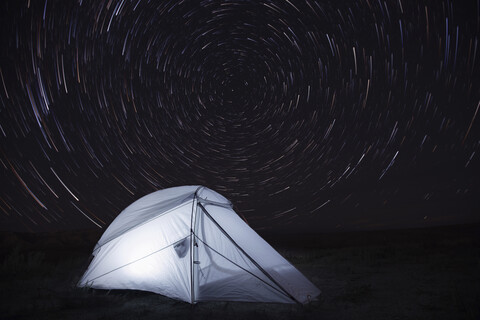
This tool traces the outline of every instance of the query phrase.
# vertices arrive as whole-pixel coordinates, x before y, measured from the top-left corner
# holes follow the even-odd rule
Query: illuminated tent
[[[223,196],[205,187],[193,186],[183,186],[158,191],[141,198],[122,211],[106,230],[94,248],[92,261],[77,286],[104,289],[132,289],[150,291],[191,303],[213,300],[220,301],[247,301],[293,303],[307,303],[321,293],[316,287],[253,230],[233,211],[231,203]]]

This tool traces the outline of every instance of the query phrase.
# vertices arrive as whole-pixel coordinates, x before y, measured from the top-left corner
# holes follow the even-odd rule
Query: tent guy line
[[[213,252],[217,253],[217,254],[233,264],[243,270],[256,278],[272,288],[273,289],[286,296],[299,303],[298,301],[297,301],[290,295],[283,288],[279,286],[280,290],[274,286],[273,286],[262,279],[253,273],[236,263],[229,259],[213,248],[196,236],[195,237],[195,238],[202,242],[205,246],[209,247]],[[269,275],[265,273],[265,275],[267,275],[268,276]]]
[[[203,211],[208,218],[211,219],[220,230],[248,259],[250,259],[252,263],[254,263],[257,268],[263,273],[275,284],[284,291],[285,294],[290,298],[296,302],[301,303],[298,301],[291,295],[265,270],[249,255],[245,252],[243,248],[236,243],[234,239],[231,238],[228,234],[218,223],[209,213],[204,206],[200,203],[198,205]]]
[[[89,281],[93,281],[92,282],[97,279],[113,272],[117,270],[137,262],[146,258],[152,255],[160,252],[167,248],[177,244],[179,242],[188,238],[190,238],[190,235],[187,236],[164,247],[153,252],[135,260],[116,268],[94,278],[89,280]]]

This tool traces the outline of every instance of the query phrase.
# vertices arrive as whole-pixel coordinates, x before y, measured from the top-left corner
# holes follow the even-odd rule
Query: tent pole
[[[194,211],[196,206],[195,205],[197,195],[196,191],[193,198],[192,205],[190,231],[190,275],[191,281],[190,286],[191,294],[190,301],[192,305],[194,302],[194,298],[193,277],[193,219]]]
[[[251,260],[254,265],[263,273],[276,285],[291,299],[297,303],[301,305],[302,305],[301,302],[300,302],[287,291],[264,269],[249,255],[237,244],[234,240],[218,223],[208,212],[203,205],[199,202],[198,205],[203,211],[215,224],[222,232],[247,258]]]
[[[194,277],[195,276],[194,271],[194,250],[195,236],[194,238],[195,232],[194,232],[196,216],[194,220],[194,215],[196,215],[196,212],[198,204],[198,191],[204,186],[199,186],[196,190],[193,197],[192,206],[190,230],[190,268],[191,284],[190,288],[191,292],[191,304],[194,304],[195,300],[195,296]]]

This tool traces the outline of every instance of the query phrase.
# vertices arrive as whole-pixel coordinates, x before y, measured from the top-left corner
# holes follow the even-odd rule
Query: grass
[[[338,246],[315,246],[303,247],[301,242],[280,246],[271,241],[274,247],[323,291],[318,300],[304,306],[277,304],[220,302],[200,303],[194,306],[148,292],[120,290],[98,290],[79,288],[75,286],[87,265],[90,251],[98,237],[82,237],[73,234],[74,240],[69,241],[70,234],[58,242],[46,240],[47,246],[36,238],[28,243],[8,241],[8,246],[0,246],[0,252],[4,253],[0,261],[0,314],[2,319],[159,319],[181,319],[185,318],[208,319],[385,319],[479,319],[480,283],[480,252],[477,233],[456,233],[452,236],[445,232],[436,237],[414,234],[399,241],[373,241],[369,244],[356,241]],[[79,241],[83,238],[87,239],[82,246]]]
[[[4,276],[8,275],[13,276],[17,274],[38,274],[38,272],[46,272],[45,257],[45,253],[41,251],[28,252],[23,253],[20,246],[16,246],[4,259],[1,265],[0,271]]]
[[[359,303],[363,301],[368,300],[372,294],[372,288],[371,284],[349,284],[344,288],[344,293],[337,297],[339,299],[346,302],[355,303]]]

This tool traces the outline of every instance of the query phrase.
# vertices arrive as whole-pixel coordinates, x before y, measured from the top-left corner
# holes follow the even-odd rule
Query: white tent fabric
[[[233,210],[230,202],[225,197],[203,186],[183,186],[158,191],[141,198],[122,211],[106,230],[96,245],[93,254],[94,258],[77,286],[104,289],[134,289],[154,292],[176,299],[192,303],[200,301],[247,301],[289,303],[308,303],[321,293],[318,289],[242,220]]]

